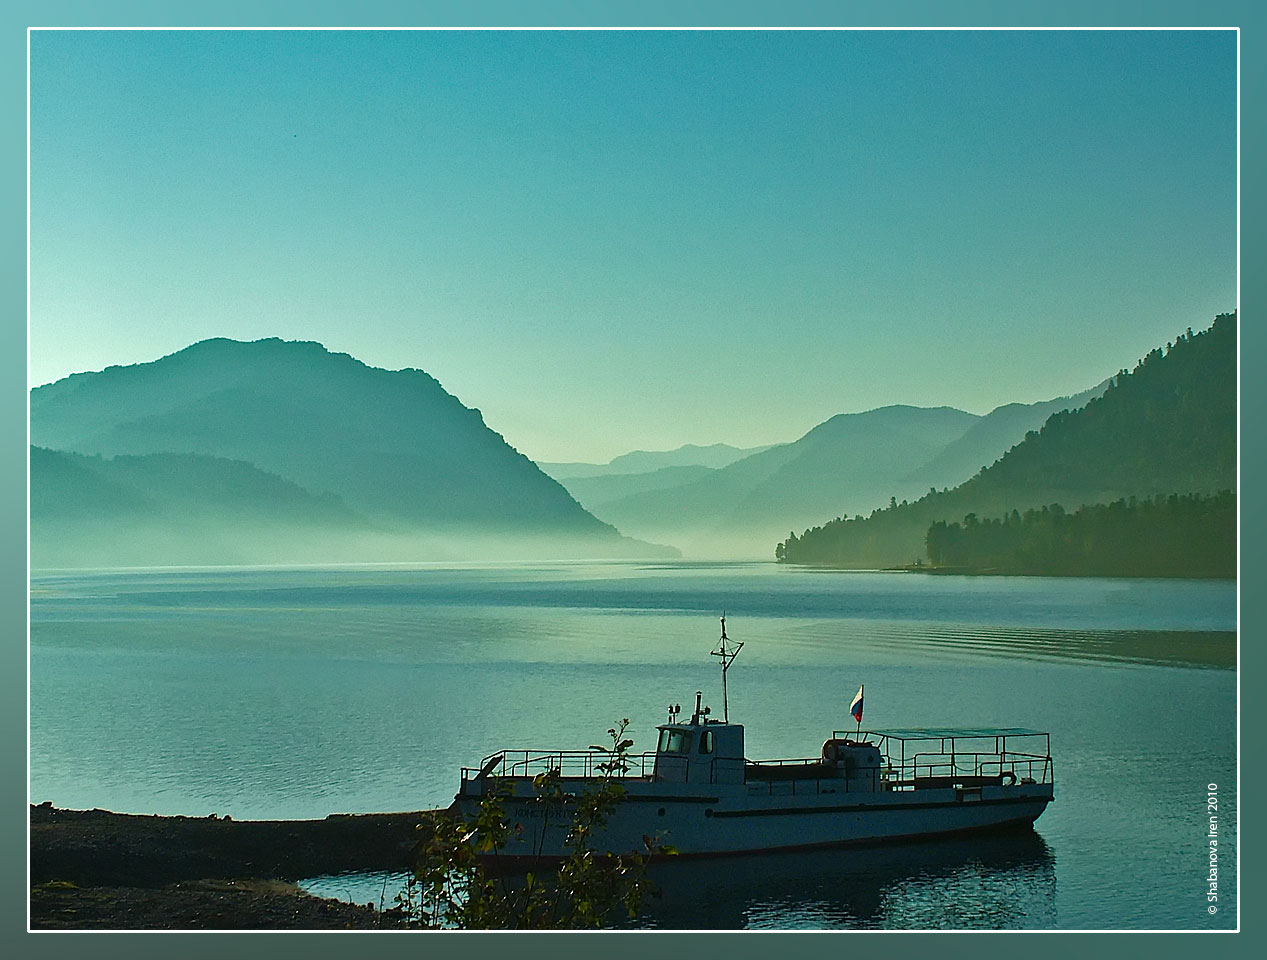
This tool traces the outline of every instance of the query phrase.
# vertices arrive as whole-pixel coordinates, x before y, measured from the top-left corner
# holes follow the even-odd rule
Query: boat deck
[[[886,730],[833,732],[833,742],[875,746],[881,754],[880,765],[872,771],[848,771],[822,757],[742,761],[742,778],[735,776],[741,762],[714,760],[707,782],[771,783],[793,781],[847,781],[851,790],[866,789],[873,791],[909,791],[955,787],[1004,786],[1019,783],[1052,783],[1054,776],[1048,733],[1021,728],[904,728]],[[604,767],[612,762],[611,755],[599,750],[580,751],[529,749],[506,749],[485,757],[479,768],[461,768],[463,783],[479,779],[527,780],[551,771],[567,781],[597,780],[605,775]],[[612,775],[618,780],[656,781],[656,752],[625,755],[622,768]]]

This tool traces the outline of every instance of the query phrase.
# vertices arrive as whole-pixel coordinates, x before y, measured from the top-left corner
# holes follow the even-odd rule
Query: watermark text
[[[1213,915],[1218,912],[1218,867],[1219,855],[1218,787],[1216,783],[1207,783],[1206,809],[1208,832],[1206,838],[1208,845],[1208,869],[1206,898],[1208,914]]]

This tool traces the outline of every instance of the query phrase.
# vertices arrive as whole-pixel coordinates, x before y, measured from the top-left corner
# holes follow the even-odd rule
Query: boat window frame
[[[674,755],[689,755],[694,744],[693,731],[670,728],[662,728],[660,740],[658,746],[658,753]]]
[[[713,754],[715,747],[715,739],[712,730],[705,729],[701,734],[699,750],[699,755],[709,755]]]

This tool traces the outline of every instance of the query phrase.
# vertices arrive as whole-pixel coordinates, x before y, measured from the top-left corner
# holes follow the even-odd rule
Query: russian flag
[[[860,686],[859,690],[850,705],[850,712],[857,723],[860,723],[863,715],[863,686]]]

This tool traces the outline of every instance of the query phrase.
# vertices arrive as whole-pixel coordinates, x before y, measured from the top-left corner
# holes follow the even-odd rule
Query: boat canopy
[[[976,737],[983,738],[1021,736],[1048,736],[1047,731],[1042,731],[1024,728],[897,728],[860,731],[863,733],[898,740],[970,738]]]

